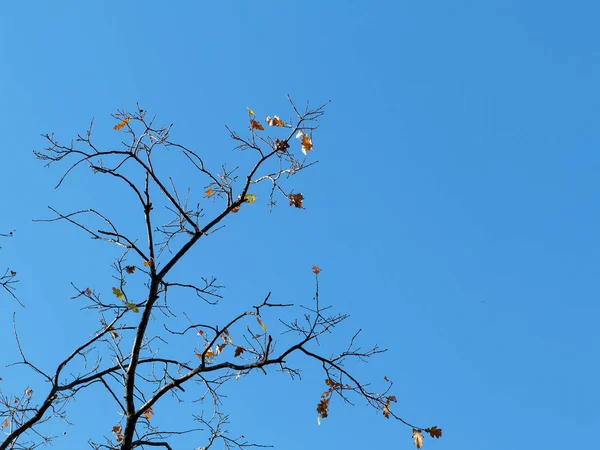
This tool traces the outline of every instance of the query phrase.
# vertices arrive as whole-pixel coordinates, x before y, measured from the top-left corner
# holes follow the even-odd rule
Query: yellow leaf
[[[321,269],[315,265],[313,265],[312,268],[313,273],[318,274],[320,273]]]
[[[268,125],[271,126],[283,127],[285,125],[283,121],[277,116],[276,115],[271,118],[270,116],[267,116],[265,120]]]
[[[133,311],[135,313],[139,313],[139,308],[135,304],[127,302],[125,302],[125,306],[129,309]]]
[[[423,446],[423,436],[418,430],[414,429],[413,428],[412,434],[413,440],[415,445],[417,449],[421,449]]]
[[[119,289],[115,287],[113,287],[112,290],[113,294],[120,300],[124,300],[124,296],[123,292]]]
[[[256,198],[256,195],[252,194],[246,194],[244,197],[244,199],[247,203],[251,204],[255,202]]]
[[[250,124],[249,129],[252,130],[254,129],[259,130],[264,130],[264,127],[257,121],[253,119],[250,119]]]
[[[257,316],[257,320],[259,324],[263,330],[264,331],[266,331],[266,327],[259,316]]]
[[[206,352],[206,357],[209,358],[213,357],[214,355],[214,351],[212,349],[208,349]]]
[[[247,108],[248,112],[249,115],[253,115],[255,114],[253,110],[249,108]]]
[[[119,130],[123,128],[131,119],[130,117],[124,119],[116,125],[114,126],[114,130]]]
[[[214,191],[213,193],[213,190],[211,185],[205,192],[205,196],[203,197],[207,198],[213,195]]]

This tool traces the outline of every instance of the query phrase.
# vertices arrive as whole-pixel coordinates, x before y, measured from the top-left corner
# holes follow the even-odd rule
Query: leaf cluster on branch
[[[104,430],[103,440],[89,439],[93,449],[125,450],[154,447],[172,448],[171,439],[179,435],[197,433],[206,450],[219,441],[228,449],[261,446],[228,433],[229,418],[223,407],[224,385],[254,372],[278,371],[293,377],[299,376],[299,366],[314,363],[323,370],[326,388],[317,404],[318,421],[329,416],[334,397],[350,405],[359,398],[387,418],[395,419],[410,427],[416,448],[422,448],[423,432],[439,439],[441,428],[421,428],[408,423],[391,409],[397,398],[390,393],[393,383],[385,378],[386,385],[377,392],[369,383],[358,379],[349,368],[353,360],[364,361],[386,350],[374,346],[365,350],[357,344],[359,330],[338,353],[321,354],[319,342],[349,317],[322,304],[319,295],[320,267],[312,266],[316,287],[310,304],[297,307],[298,317],[286,321],[276,314],[295,305],[272,300],[270,291],[253,305],[228,316],[221,310],[212,317],[182,299],[186,292],[203,305],[217,308],[222,297],[221,287],[214,276],[179,279],[174,267],[189,264],[189,251],[222,227],[230,214],[240,214],[260,199],[255,190],[258,185],[268,185],[266,201],[271,208],[282,198],[294,208],[303,209],[305,197],[288,186],[291,177],[314,164],[307,158],[313,150],[313,136],[326,106],[299,108],[289,99],[294,118],[285,121],[275,114],[262,121],[248,108],[248,131],[242,134],[227,128],[237,150],[250,152],[254,160],[241,177],[239,167],[211,170],[199,152],[172,140],[170,127],[157,126],[139,106],[134,112],[118,111],[114,130],[126,135],[119,149],[102,149],[92,139],[93,120],[88,130],[66,145],[50,134],[46,134],[47,148],[34,154],[48,166],[66,164],[57,186],[75,169],[82,167],[115,183],[134,199],[131,217],[126,217],[127,232],[122,217],[113,218],[94,207],[68,212],[50,208],[54,216],[44,222],[66,222],[96,240],[108,242],[123,249],[113,263],[114,281],[109,291],[100,281],[97,286],[80,286],[73,281],[74,299],[84,302],[84,309],[97,311],[98,325],[89,339],[81,343],[50,372],[37,366],[20,344],[15,322],[15,336],[21,359],[18,364],[26,366],[48,383],[45,393],[25,387],[20,394],[0,394],[0,427],[4,434],[0,449],[32,449],[55,438],[39,426],[55,419],[67,421],[68,405],[80,391],[93,389],[108,396],[120,412],[111,429]],[[196,424],[178,429],[165,429],[154,416],[168,400],[202,400],[205,410],[191,418]],[[202,187],[197,192],[188,188],[184,196],[176,186],[183,181],[166,176],[155,159],[159,148],[178,152],[199,177],[188,184]],[[7,290],[15,273],[10,271],[0,279]],[[198,340],[195,349],[189,345],[190,336]],[[211,201],[208,213],[204,208]]]

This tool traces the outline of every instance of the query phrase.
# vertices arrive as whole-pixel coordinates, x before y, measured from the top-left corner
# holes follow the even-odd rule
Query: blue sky
[[[47,204],[67,211],[96,206],[115,213],[126,226],[135,216],[111,185],[83,170],[72,175],[61,189],[53,190],[61,172],[43,168],[31,152],[44,146],[40,133],[53,132],[64,141],[83,131],[95,116],[98,141],[108,145],[117,142],[110,113],[140,104],[162,123],[172,123],[175,140],[195,148],[215,164],[234,158],[224,124],[244,130],[247,106],[262,115],[291,116],[285,95],[315,104],[333,100],[313,140],[317,165],[294,180],[294,188],[304,194],[306,212],[281,207],[270,214],[263,198],[190,256],[188,269],[215,276],[226,286],[226,312],[247,308],[270,291],[279,301],[310,302],[313,288],[311,264],[322,267],[321,298],[352,318],[327,345],[343,345],[354,329],[363,328],[363,341],[389,348],[389,352],[355,371],[379,384],[384,374],[395,381],[396,411],[409,421],[422,426],[437,425],[445,431],[441,441],[425,440],[426,449],[594,448],[600,423],[598,293],[600,249],[599,174],[600,38],[596,23],[600,8],[595,1],[502,1],[201,2],[4,2],[0,7],[0,109],[2,214],[1,231],[16,230],[14,239],[2,242],[0,261],[20,273],[19,294],[25,309],[3,296],[0,303],[0,375],[3,389],[19,391],[24,379],[41,392],[45,389],[19,369],[3,367],[16,359],[11,319],[15,310],[25,351],[47,369],[72,347],[73,337],[85,339],[95,318],[73,301],[70,283],[110,290],[113,250],[62,224],[33,223],[31,219],[48,217]],[[231,386],[228,401],[232,431],[279,448],[413,448],[409,430],[374,414],[359,403],[354,409],[335,402],[329,418],[318,428],[314,408],[323,389],[321,372],[307,366],[300,383],[270,373],[266,382],[258,375]],[[73,405],[73,423],[57,447],[79,446],[102,435],[118,412],[99,392],[91,392]],[[190,438],[180,448],[199,448],[203,443]],[[185,404],[180,413],[197,412],[198,404]],[[156,407],[156,419],[169,417]]]

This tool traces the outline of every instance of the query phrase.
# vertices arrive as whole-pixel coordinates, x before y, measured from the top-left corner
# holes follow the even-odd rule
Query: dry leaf
[[[301,150],[305,156],[307,151],[313,151],[313,147],[312,140],[308,137],[309,136],[301,131],[299,131],[296,136],[296,138],[301,140]]]
[[[124,119],[116,125],[114,126],[114,130],[119,130],[123,128],[131,119],[130,117]]]
[[[249,130],[254,130],[252,129],[260,130],[264,130],[264,127],[257,121],[253,119],[250,119],[250,123]]]
[[[268,125],[271,126],[275,126],[282,127],[285,125],[283,121],[276,115],[272,118],[269,116],[267,116],[265,120]]]
[[[113,294],[120,300],[124,300],[124,296],[123,292],[119,289],[115,287],[113,287],[112,290]]]
[[[153,258],[149,259],[151,260],[145,261],[144,260],[143,265],[146,267],[148,267],[152,265],[153,263]]]
[[[27,395],[31,396],[33,392],[33,390],[31,389],[25,389],[24,393]]]
[[[133,274],[135,270],[136,267],[131,265],[125,267],[125,271],[129,274]]]
[[[315,274],[319,274],[321,271],[321,269],[315,265],[313,265],[312,268],[313,273]]]
[[[216,345],[215,357],[216,355],[217,357],[228,344],[226,343],[222,343],[224,344],[220,344]]]
[[[437,426],[433,426],[433,427],[425,429],[424,431],[428,433],[433,438],[440,438],[442,435],[442,429],[438,428]]]
[[[412,431],[412,436],[414,444],[415,445],[417,449],[421,449],[423,446],[423,436],[418,430],[414,429]]]
[[[388,418],[389,420],[390,415],[390,411],[388,406],[386,405],[384,405],[382,410],[384,417]]]
[[[1,428],[5,428],[9,426],[9,422],[8,419],[5,419],[3,423],[2,424]]]
[[[263,330],[264,331],[266,331],[266,327],[259,316],[257,316],[257,320],[259,324]]]
[[[213,195],[214,193],[212,186],[210,186],[205,192],[205,196],[203,197],[207,198]]]
[[[90,296],[92,295],[92,291],[89,287],[85,289],[84,293],[86,296]]]
[[[235,351],[234,353],[234,357],[237,357],[241,355],[245,350],[245,348],[240,346],[237,346]]]
[[[151,407],[149,407],[143,414],[147,420],[149,420],[151,419],[151,415],[154,414],[153,408]]]
[[[302,194],[301,193],[293,194],[292,193],[288,195],[288,197],[290,201],[289,205],[298,208],[302,208],[302,206],[304,198]]]
[[[15,275],[16,277],[17,272],[13,270],[11,270],[10,273],[10,275],[14,277]]]
[[[231,209],[232,214],[233,213],[237,213],[240,209],[240,205],[237,206]]]

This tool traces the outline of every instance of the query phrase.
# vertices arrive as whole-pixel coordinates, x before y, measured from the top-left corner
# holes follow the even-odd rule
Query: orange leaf
[[[119,130],[123,128],[131,119],[130,117],[124,119],[116,125],[114,126],[114,130]]]
[[[143,265],[146,267],[148,267],[152,265],[153,263],[153,258],[149,259],[151,260],[145,261],[144,260]]]
[[[233,213],[237,213],[240,209],[240,205],[237,206],[231,209],[232,214]]]
[[[252,130],[254,129],[259,130],[264,130],[264,127],[257,121],[253,119],[250,119],[250,124],[249,129]]]
[[[154,414],[153,408],[151,407],[149,407],[143,414],[147,420],[149,420],[151,419],[151,415]]]
[[[131,265],[125,267],[125,271],[129,274],[133,274],[135,270],[136,267]]]
[[[299,131],[296,136],[296,138],[301,140],[301,150],[305,156],[307,151],[311,151],[313,150],[313,146],[312,141],[308,136],[308,135],[301,131]]]
[[[2,424],[1,428],[5,428],[8,427],[9,423],[8,419],[5,419],[3,423]]]
[[[418,430],[414,429],[412,431],[412,435],[413,441],[417,449],[421,449],[423,446],[423,436]]]
[[[318,274],[320,273],[321,269],[315,265],[313,265],[312,268],[313,273]]]
[[[29,389],[25,389],[24,393],[27,395],[30,395],[28,396],[32,395],[33,391],[34,390]]]
[[[302,208],[302,204],[304,199],[303,195],[301,193],[293,194],[292,193],[288,195],[288,197],[290,201],[289,205],[291,206],[295,206],[297,208]]]
[[[209,186],[209,187],[205,192],[205,196],[203,197],[207,198],[213,195],[214,193],[212,187],[213,186]]]
[[[240,346],[237,346],[237,347],[234,353],[234,357],[237,357],[241,355],[245,350],[246,349]]]

